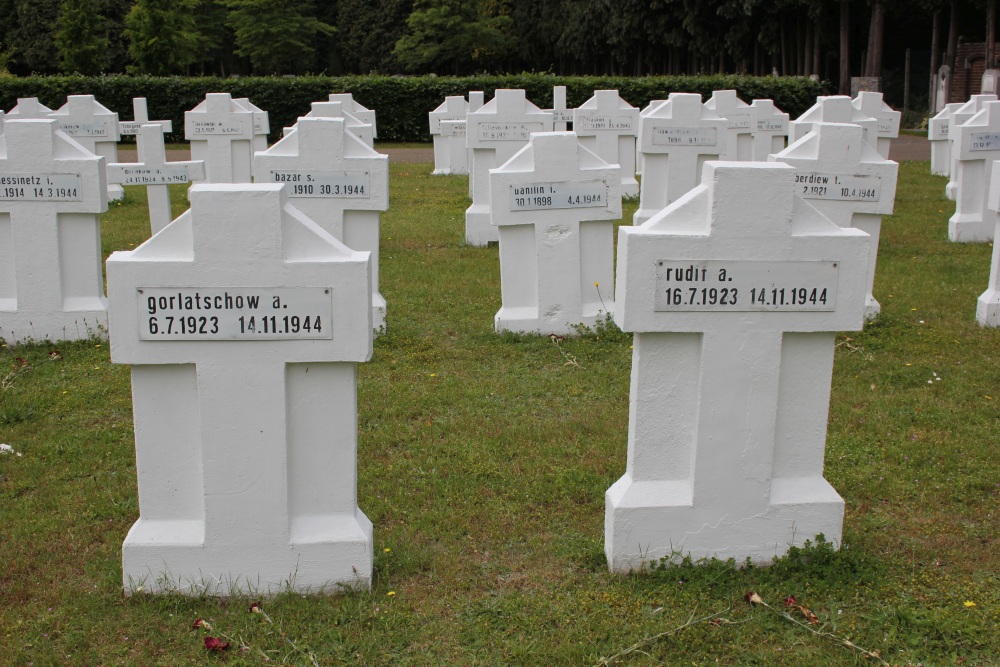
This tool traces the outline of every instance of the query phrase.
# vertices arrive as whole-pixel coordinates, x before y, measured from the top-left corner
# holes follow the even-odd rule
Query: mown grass
[[[942,197],[944,183],[921,162],[902,164],[896,214],[885,221],[875,293],[884,312],[867,330],[839,335],[828,435],[827,476],[847,501],[844,549],[815,545],[767,568],[688,562],[639,576],[611,576],[606,570],[602,543],[604,492],[625,470],[630,339],[611,327],[556,344],[546,337],[493,334],[492,319],[500,304],[497,249],[463,245],[467,181],[456,177],[429,177],[430,164],[393,164],[391,210],[383,217],[382,290],[388,301],[388,333],[376,340],[374,359],[359,368],[359,503],[375,524],[376,578],[372,591],[333,596],[278,595],[262,602],[266,615],[250,613],[251,596],[215,599],[121,594],[120,545],[137,512],[128,368],[109,364],[107,345],[96,341],[0,349],[0,439],[22,455],[0,454],[0,665],[252,665],[267,664],[322,665],[588,665],[638,644],[614,665],[879,665],[842,642],[850,640],[893,665],[994,665],[1000,662],[1000,536],[998,530],[1000,399],[1000,332],[975,325],[975,300],[988,281],[990,247],[949,244],[945,233],[953,205]],[[132,247],[149,236],[143,192],[130,187],[127,200],[104,216],[105,252]],[[777,610],[788,594],[819,616],[817,636],[771,609],[743,601],[751,589]],[[223,653],[208,652],[201,641],[207,634],[227,637],[233,646]],[[191,628],[196,618],[208,619],[213,630]],[[175,214],[184,206],[183,190],[175,191]],[[648,643],[640,640],[686,626]]]

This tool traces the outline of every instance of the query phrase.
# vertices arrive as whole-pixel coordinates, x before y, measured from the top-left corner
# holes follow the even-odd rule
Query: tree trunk
[[[849,22],[850,18],[849,7],[849,0],[840,0],[840,61],[839,84],[839,93],[845,95],[850,93],[850,30]]]
[[[885,7],[880,0],[876,0],[872,9],[871,34],[869,53],[869,76],[874,77],[881,77],[882,69],[882,61],[884,37]]]
[[[812,23],[807,21],[805,28],[804,62],[802,74],[806,76],[810,75],[813,71],[814,67],[812,59],[813,51],[813,39],[814,39]]]
[[[809,74],[815,74],[821,77],[823,70],[821,40],[821,27],[818,19],[814,24],[813,35],[814,33],[813,46],[813,71]]]
[[[996,31],[995,27],[996,21],[996,0],[988,0],[987,4],[986,25],[986,57],[985,68],[994,68],[996,64],[995,44],[996,40]]]
[[[936,108],[935,99],[936,101],[937,80],[938,70],[940,66],[940,10],[936,10],[933,14],[932,29],[930,70],[930,82],[928,102],[929,113],[933,114],[941,110]]]
[[[781,61],[781,70],[780,74],[783,76],[789,73],[787,48],[786,43],[786,36],[785,19],[782,15],[780,26],[780,39]]]
[[[950,75],[948,79],[945,97],[945,103],[951,102],[951,91],[955,70],[955,64],[958,36],[958,0],[951,0],[949,24],[949,33],[945,63],[949,68]]]

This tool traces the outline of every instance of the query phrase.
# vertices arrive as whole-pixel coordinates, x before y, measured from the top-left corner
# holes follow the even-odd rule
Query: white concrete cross
[[[711,159],[717,159],[726,149],[726,121],[704,106],[700,95],[687,93],[671,93],[668,100],[640,116],[639,146],[643,157],[643,175],[640,191],[640,205],[633,217],[633,225],[639,225],[679,198],[698,184],[704,162]]]
[[[357,411],[356,366],[372,354],[368,255],[346,248],[289,203],[286,187],[273,184],[202,184],[190,188],[191,209],[134,251],[113,253],[107,262],[113,363],[131,364],[140,516],[124,540],[122,555],[124,592],[177,592],[192,595],[267,594],[287,590],[316,592],[370,586],[373,560],[371,523],[357,505]]]
[[[371,257],[371,294],[373,326],[377,332],[385,328],[386,302],[379,290],[379,258],[380,212],[388,209],[388,157],[376,152],[348,130],[346,119],[302,117],[288,134],[266,151],[256,153],[255,170],[259,182],[287,183],[289,201],[332,236],[354,250],[369,252]]]
[[[249,98],[237,98],[233,101],[253,113],[253,129],[252,152],[267,150],[268,146],[268,138],[270,130],[268,113],[251,103]]]
[[[994,220],[988,209],[987,202],[994,163],[1000,159],[1000,101],[988,101],[983,103],[981,110],[956,129],[957,135],[953,149],[955,153],[956,211],[949,220],[948,237],[952,242],[985,242],[993,240]]]
[[[865,318],[871,321],[880,311],[880,305],[873,295],[873,289],[882,215],[892,214],[898,175],[898,164],[882,157],[863,137],[863,129],[853,124],[814,123],[812,131],[780,153],[770,156],[771,160],[787,163],[796,169],[796,194],[807,201],[838,226],[859,228],[871,236],[870,253],[866,269],[866,293]]]
[[[948,129],[948,133],[950,148],[950,157],[951,163],[949,171],[949,181],[945,186],[945,197],[955,202],[957,193],[958,148],[957,148],[959,133],[958,128],[970,119],[982,109],[983,104],[990,101],[998,101],[998,96],[991,94],[985,95],[973,95],[952,114]]]
[[[157,123],[151,123],[142,126],[136,136],[138,154],[136,163],[113,163],[107,165],[108,181],[122,185],[146,185],[151,232],[153,236],[173,220],[168,185],[173,184],[183,184],[205,180],[205,165],[203,160],[168,162],[164,142],[164,125]]]
[[[564,335],[576,332],[575,325],[593,327],[611,314],[613,297],[613,221],[621,217],[620,167],[606,162],[586,148],[573,132],[533,133],[528,145],[502,166],[490,172],[493,225],[498,225],[502,305],[495,317],[495,330]]]
[[[724,160],[750,161],[753,157],[754,112],[747,103],[738,98],[735,90],[715,90],[709,100],[705,101],[705,106],[719,116],[727,120],[726,134],[727,134],[725,154],[720,157]]]
[[[567,108],[567,86],[553,86],[553,105],[552,109],[548,109],[553,115],[553,131],[566,131],[568,123],[573,123],[574,110]]]
[[[56,119],[7,120],[4,134],[0,138],[0,338],[11,344],[37,340],[75,340],[107,335],[107,305],[104,289],[99,215],[107,209],[107,188],[103,157],[96,156],[59,130]]]
[[[1000,327],[1000,243],[994,241],[993,246],[991,267],[988,288],[978,299],[977,304],[977,322],[983,327]],[[994,239],[1000,239],[1000,164],[994,163],[991,172],[991,181],[989,185],[988,203],[989,217],[994,221]]]
[[[158,120],[150,121],[148,115],[147,100],[143,97],[133,98],[133,121],[119,121],[119,131],[121,136],[136,136],[138,145],[141,127],[146,124],[155,124],[163,127],[163,134],[173,132],[172,121],[168,120]]]
[[[444,102],[428,114],[434,150],[434,167],[433,174],[468,174],[467,150],[464,131],[460,134],[456,133],[457,121],[461,122],[463,131],[466,116],[470,107],[463,96],[447,96]],[[442,125],[444,121],[453,121],[446,127]]]
[[[312,102],[310,110],[304,117],[313,118],[321,118],[344,119],[346,123],[346,129],[357,137],[370,148],[374,148],[374,129],[372,125],[345,111],[342,102]],[[283,136],[291,130],[293,128],[283,128]]]
[[[470,91],[468,95],[469,105],[469,113],[477,111],[485,104],[485,93],[482,91]],[[474,149],[468,146],[468,142],[466,137],[467,162],[469,173],[469,181],[468,194],[470,201],[473,197],[474,189],[474,173],[472,169]],[[467,137],[467,124],[461,131],[461,136]]]
[[[785,148],[789,130],[789,114],[780,111],[770,99],[754,99],[750,106],[754,112],[754,129],[752,133],[753,140],[752,161],[767,161],[769,155],[779,152]]]
[[[883,96],[882,92],[862,91],[852,100],[852,106],[868,117],[874,118],[877,122],[876,126],[877,142],[875,146],[878,152],[884,159],[888,159],[891,140],[899,137],[901,118],[901,112],[893,110],[890,106],[883,101]]]
[[[640,110],[620,97],[617,90],[595,90],[593,96],[573,111],[573,127],[583,146],[593,152],[606,162],[620,165],[621,197],[636,197],[639,193],[639,184],[635,177],[636,165],[636,142],[638,135]]]
[[[498,89],[490,102],[466,115],[467,146],[473,150],[470,172],[473,186],[472,203],[466,212],[466,243],[475,246],[485,246],[491,241],[498,241],[498,231],[491,223],[491,208],[489,170],[503,164],[528,143],[531,133],[552,131],[553,123],[552,114],[539,108],[527,100],[523,89]]]
[[[668,100],[661,99],[657,100],[651,100],[640,112],[640,118],[646,117],[653,111],[666,102]],[[637,167],[636,171],[637,175],[641,175],[643,172],[643,167],[644,157],[643,155],[638,137],[637,138],[636,142],[637,144]]]
[[[931,173],[936,175],[949,176],[951,164],[950,154],[949,127],[952,121],[952,115],[963,105],[959,103],[949,103],[929,120],[928,137],[931,148]]]
[[[5,120],[26,119],[38,119],[47,118],[52,115],[53,110],[41,104],[36,97],[30,98],[18,98],[16,106],[4,115]]]
[[[58,120],[62,131],[93,153],[105,158],[106,163],[117,162],[117,143],[120,139],[118,115],[97,102],[93,95],[72,95],[67,97],[67,102],[49,116]],[[109,201],[119,200],[124,196],[124,190],[120,185],[107,183]]]
[[[822,532],[834,545],[840,542],[845,503],[822,476],[835,332],[862,328],[868,237],[860,230],[839,228],[794,194],[794,168],[776,163],[709,162],[700,186],[640,227],[619,227],[615,320],[624,331],[634,332],[626,473],[606,492],[605,551],[611,571],[625,573],[678,554],[764,563]]]
[[[342,102],[344,112],[349,114],[355,117],[364,123],[371,125],[373,138],[377,138],[376,112],[363,106],[354,99],[352,93],[334,93],[329,95],[329,102]]]
[[[190,143],[192,159],[205,161],[206,181],[213,183],[248,183],[252,181],[252,165],[255,118],[254,113],[236,102],[229,93],[208,93],[205,99],[192,110],[185,112],[185,137]]]
[[[852,106],[852,100],[849,96],[838,95],[834,96],[818,96],[816,103],[796,120],[790,122],[789,143],[793,143],[811,131],[813,124],[817,122],[848,123],[857,124],[865,129],[865,140],[874,146],[877,142],[878,121]]]

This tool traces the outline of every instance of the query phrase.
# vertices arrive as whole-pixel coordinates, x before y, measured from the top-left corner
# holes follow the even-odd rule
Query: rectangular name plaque
[[[782,131],[786,129],[786,123],[780,120],[762,119],[757,121],[756,128],[757,126],[757,131]]]
[[[332,339],[332,288],[316,287],[241,287],[219,288],[177,287],[141,287],[136,290],[140,340],[171,341],[200,340],[289,340]]]
[[[239,135],[243,134],[243,125],[242,121],[230,122],[197,120],[191,122],[192,135]]]
[[[557,123],[574,123],[574,115],[572,110],[552,110],[553,117],[553,121]]]
[[[634,131],[634,118],[630,116],[580,116],[576,121],[575,129],[585,131]]]
[[[602,181],[583,181],[579,182],[554,182],[510,185],[509,211],[517,211],[586,208],[606,208],[608,204],[607,185]]]
[[[124,167],[109,165],[108,170],[109,180],[124,185],[166,185],[184,183],[189,183],[190,179],[187,168],[182,166],[146,167]]]
[[[764,261],[686,260],[657,260],[656,265],[656,292],[654,300],[654,311],[831,311],[835,310],[838,279],[839,261],[794,261],[772,262]]]
[[[271,182],[288,184],[289,197],[306,198],[370,198],[369,172],[352,172],[342,171],[336,172],[285,170],[271,170],[269,173]]]
[[[652,145],[704,146],[715,146],[717,142],[717,128],[675,127],[653,126]]]
[[[880,201],[881,189],[881,177],[876,175],[855,175],[811,172],[795,174],[796,191],[803,199],[814,199],[848,201]]]
[[[77,137],[106,137],[110,136],[109,130],[107,124],[97,123],[64,123],[60,122],[59,129],[70,136]]]
[[[134,121],[119,121],[119,133],[124,136],[131,136],[138,135],[143,123]]]
[[[970,151],[988,151],[1000,149],[1000,133],[973,133],[970,138]]]
[[[543,122],[513,122],[509,123],[497,122],[479,123],[478,139],[485,141],[528,141],[532,132],[543,132]]]
[[[750,120],[749,116],[743,115],[728,119],[728,129],[750,129]]]
[[[21,173],[0,173],[0,200],[21,201],[63,202],[82,201],[81,177],[77,174],[43,174]]]
[[[462,137],[466,136],[466,121],[442,121],[440,125],[440,135],[444,137]]]
[[[894,127],[894,122],[890,119],[879,119],[877,122],[877,133],[880,135],[888,135],[893,133]]]

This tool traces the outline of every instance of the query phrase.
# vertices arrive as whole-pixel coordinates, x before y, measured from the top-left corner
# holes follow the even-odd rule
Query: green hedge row
[[[38,76],[0,79],[0,106],[9,111],[20,97],[36,97],[49,108],[60,108],[70,94],[93,94],[97,100],[127,120],[133,119],[132,102],[133,97],[146,97],[151,119],[171,119],[175,130],[169,141],[183,141],[183,113],[198,104],[208,92],[228,92],[239,98],[249,98],[253,104],[269,112],[273,141],[280,137],[281,130],[309,111],[311,101],[325,100],[330,92],[351,92],[359,103],[377,111],[379,140],[392,141],[429,141],[427,114],[450,95],[464,95],[471,90],[484,90],[488,101],[497,88],[524,88],[530,100],[544,109],[552,106],[552,86],[567,85],[567,104],[572,108],[580,105],[598,89],[618,89],[622,97],[635,106],[645,107],[651,99],[664,99],[672,92],[697,92],[707,99],[713,90],[735,89],[741,99],[769,98],[794,119],[813,104],[817,95],[826,94],[823,85],[806,78],[750,77],[746,76],[570,77],[536,74],[497,76],[447,77],[428,76],[412,77],[359,76],[339,77],[303,77],[197,78],[130,76]]]

